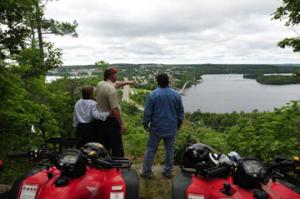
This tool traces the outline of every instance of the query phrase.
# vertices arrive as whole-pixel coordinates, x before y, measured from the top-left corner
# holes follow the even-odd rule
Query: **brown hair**
[[[113,74],[117,73],[117,68],[113,67],[111,68],[109,68],[104,71],[104,81],[106,81],[109,77],[112,73]]]
[[[82,98],[85,99],[93,99],[94,91],[94,87],[90,85],[85,85],[87,86],[83,86],[82,89]]]

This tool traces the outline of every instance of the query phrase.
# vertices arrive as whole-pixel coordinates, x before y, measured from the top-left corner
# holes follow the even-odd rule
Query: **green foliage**
[[[147,132],[143,129],[142,122],[142,112],[137,109],[134,105],[123,102],[122,103],[121,105],[122,109],[122,115],[125,125],[126,131],[124,135],[124,137],[125,151],[128,156],[135,160],[140,161],[142,160],[146,144],[147,136]]]
[[[202,113],[198,112],[191,114],[186,114],[186,120],[190,121],[192,125],[196,126],[198,130],[190,129],[190,131],[193,131],[192,136],[185,132],[184,136],[195,138],[201,138],[200,141],[206,144],[209,144],[223,152],[234,150],[238,152],[243,156],[255,156],[265,161],[273,159],[275,155],[281,154],[289,156],[299,155],[300,151],[299,143],[300,131],[300,127],[299,123],[300,119],[300,106],[299,102],[295,101],[289,103],[283,107],[274,110],[274,112],[264,112],[262,113],[255,111],[251,113],[238,113],[224,114]],[[220,132],[208,131],[206,128],[212,128]],[[201,135],[197,133],[199,131]]]
[[[143,89],[143,90],[136,89],[137,91],[137,93],[131,96],[131,99],[135,102],[141,105],[144,105],[145,103],[145,101],[147,97],[148,96],[150,91],[148,91]]]
[[[244,73],[243,78],[253,79],[256,79],[261,76],[263,76],[263,73],[254,73],[252,74],[245,74]]]
[[[221,133],[219,133],[210,128],[204,127],[204,126],[200,124],[196,124],[192,123],[187,119],[180,130],[177,135],[175,146],[175,163],[181,163],[182,157],[182,155],[187,146],[197,143],[203,143],[211,146],[217,150],[218,151],[223,152],[225,153],[229,151],[229,149],[227,145],[226,140],[225,134]]]
[[[24,78],[37,77],[40,75],[44,75],[46,74],[48,70],[56,68],[61,66],[62,65],[61,56],[61,50],[59,49],[54,48],[53,44],[49,43],[47,43],[43,46],[45,47],[44,56],[44,60],[40,57],[40,53],[38,49],[37,48],[33,48],[31,47],[23,49],[19,54],[15,56],[19,64],[19,68],[21,68],[22,69],[18,72],[22,72],[22,77]]]
[[[296,84],[300,83],[300,77],[296,75],[287,76],[283,75],[264,75],[257,77],[256,81],[262,84],[280,85],[292,84]]]
[[[228,143],[230,148],[237,151],[243,155],[250,155],[258,157],[264,160],[271,160],[275,155],[284,154],[290,156],[300,154],[299,140],[300,134],[300,127],[299,123],[300,117],[300,109],[299,102],[292,102],[281,108],[269,113],[255,113],[238,118],[237,124],[228,130]]]
[[[67,35],[73,36],[74,37],[78,37],[78,35],[76,31],[78,24],[76,21],[73,21],[73,23],[65,22],[60,22],[53,19],[48,19],[50,20],[44,20],[42,23],[42,27],[44,31],[43,35],[44,34],[53,34],[62,36]]]
[[[274,19],[278,19],[281,20],[285,19],[287,20],[285,24],[286,26],[290,26],[299,24],[300,22],[300,5],[299,1],[295,0],[283,0],[283,5],[279,7],[273,15]]]
[[[290,26],[294,27],[298,25],[300,21],[300,4],[298,0],[283,0],[282,6],[279,7],[273,15],[273,19],[278,20],[285,20],[285,26],[291,27]],[[293,48],[294,52],[299,52],[300,50],[300,38],[298,35],[297,37],[291,38],[286,38],[279,42],[278,45],[283,48],[287,47],[288,46]]]
[[[104,61],[105,60],[101,60],[96,62],[95,61],[95,65],[98,67],[99,67],[100,70],[104,70],[109,67],[109,63]]]
[[[217,114],[215,113],[207,113],[196,112],[192,113],[187,113],[186,115],[186,119],[196,125],[201,125],[214,129],[214,130],[219,132],[223,132],[227,129],[233,126],[236,122],[240,115],[240,114],[234,112],[232,113]]]
[[[296,38],[286,38],[278,42],[278,46],[282,48],[288,47],[292,47],[294,52],[299,52],[300,50],[300,38],[298,37]]]
[[[243,76],[244,78],[255,79],[258,83],[272,85],[281,85],[292,84],[296,84],[300,83],[300,74],[298,69],[295,69],[292,75],[264,75],[263,73],[249,74],[244,74]]]
[[[137,107],[135,105],[124,102],[121,103],[122,109],[122,111],[128,115],[135,115],[139,113],[139,111]]]
[[[13,151],[27,150],[33,147],[38,147],[43,141],[42,129],[47,132],[46,137],[58,136],[62,130],[66,131],[71,134],[71,126],[73,111],[73,103],[72,99],[68,93],[64,91],[60,92],[51,90],[51,87],[45,84],[45,74],[48,70],[61,66],[61,53],[59,49],[54,48],[53,44],[42,41],[42,30],[48,30],[47,33],[60,34],[74,34],[77,24],[60,23],[52,20],[48,21],[43,17],[45,8],[41,0],[4,0],[0,2],[0,122],[0,158],[7,162],[6,153]],[[19,165],[9,165],[2,177],[7,181],[12,177],[20,174],[20,170],[29,169],[27,163],[21,164],[19,160]],[[35,129],[35,133],[30,133],[33,126]],[[38,35],[38,40],[34,39],[36,34]],[[39,45],[38,49],[36,46],[37,42]],[[43,27],[40,26],[45,22]],[[56,33],[53,29],[56,28]]]
[[[26,40],[30,34],[30,30],[27,23],[25,16],[26,16],[33,11],[32,4],[32,0],[1,0],[0,3],[0,59],[12,58],[12,56],[20,52],[20,51],[26,44]]]
[[[32,105],[28,99],[26,90],[22,87],[22,83],[19,77],[15,75],[5,68],[1,68],[0,79],[0,86],[1,90],[0,97],[1,95],[0,102],[0,107],[1,111],[0,114],[1,125],[1,129],[6,129],[11,127],[9,126],[15,126],[12,124],[16,124],[20,126],[25,123],[31,121],[32,119],[31,109],[26,109]]]

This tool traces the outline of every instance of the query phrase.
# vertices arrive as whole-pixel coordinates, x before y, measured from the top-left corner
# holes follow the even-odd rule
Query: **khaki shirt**
[[[113,82],[109,80],[105,81],[102,81],[97,84],[96,90],[95,92],[96,96],[96,100],[98,104],[98,105],[103,112],[109,112],[115,108],[119,108],[120,112],[121,111],[119,103],[119,98]]]

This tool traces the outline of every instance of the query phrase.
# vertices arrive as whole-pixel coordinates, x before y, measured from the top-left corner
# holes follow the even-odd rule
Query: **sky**
[[[61,21],[77,21],[79,25],[77,29],[78,38],[67,36],[47,36],[46,40],[54,42],[55,46],[62,49],[64,65],[70,65],[93,64],[97,61],[103,60],[110,63],[136,63],[187,64],[221,63],[228,64],[269,64],[300,63],[299,53],[294,53],[291,48],[282,49],[277,46],[277,42],[286,37],[296,36],[296,28],[289,28],[284,26],[284,21],[278,21],[272,20],[272,13],[282,4],[281,0],[61,0],[47,2],[45,16]]]

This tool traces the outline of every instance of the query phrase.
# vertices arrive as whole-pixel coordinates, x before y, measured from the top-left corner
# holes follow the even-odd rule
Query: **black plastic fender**
[[[192,175],[191,173],[181,172],[181,173],[175,176],[173,180],[172,187],[172,199],[186,199],[186,193],[187,189],[190,185],[192,182]]]
[[[124,180],[126,184],[126,190],[125,199],[139,199],[139,181],[138,176],[136,171],[130,168],[126,169],[121,169],[121,173],[122,177]]]

